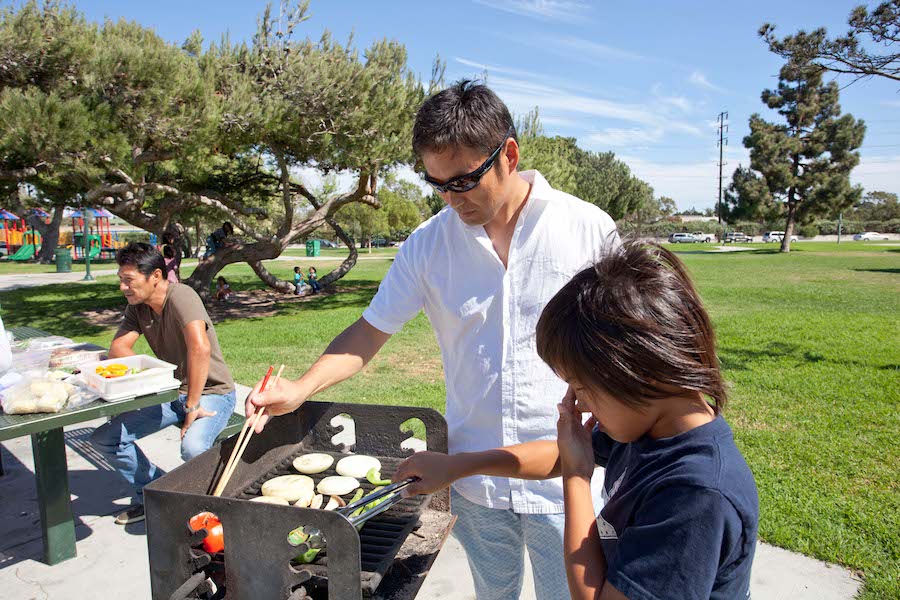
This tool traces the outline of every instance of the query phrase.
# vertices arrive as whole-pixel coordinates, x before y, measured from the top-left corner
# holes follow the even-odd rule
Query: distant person
[[[176,252],[173,245],[169,244],[163,245],[163,252],[162,252],[166,266],[166,279],[171,283],[179,283],[179,279],[176,272],[177,266]]]
[[[174,264],[173,268],[177,283],[180,278],[180,265],[183,255],[183,251],[176,243],[175,234],[170,230],[163,233],[163,252],[164,258],[166,258],[165,249],[166,246],[171,246],[173,251]],[[182,242],[187,241],[183,237]],[[167,266],[170,264],[167,258]]]
[[[205,259],[216,252],[220,248],[226,246],[226,239],[234,235],[234,230],[233,225],[229,222],[224,222],[221,228],[218,229],[208,236],[206,242],[206,251],[203,258]]]
[[[230,286],[227,281],[224,277],[220,276],[217,280],[216,295],[216,301],[227,301],[233,298],[233,292]]]
[[[176,365],[175,378],[182,382],[177,399],[171,403],[144,408],[119,415],[95,430],[91,437],[91,443],[135,490],[134,504],[116,517],[116,523],[124,525],[144,520],[143,487],[163,474],[163,470],[152,464],[134,442],[172,424],[181,424],[181,458],[186,461],[209,449],[227,424],[235,404],[235,385],[222,354],[213,324],[200,298],[191,287],[178,283],[171,283],[166,279],[164,258],[156,248],[146,243],[137,242],[128,245],[117,253],[119,287],[128,303],[123,320],[110,346],[109,358],[118,358],[135,355],[134,346],[141,335],[145,336],[152,351],[160,359]]]
[[[317,272],[315,267],[309,267],[308,276],[308,282],[314,293],[318,293],[321,289],[321,287],[317,280]]]
[[[294,278],[295,294],[302,294],[305,289],[306,285],[303,276],[302,272],[299,266],[294,267]]]

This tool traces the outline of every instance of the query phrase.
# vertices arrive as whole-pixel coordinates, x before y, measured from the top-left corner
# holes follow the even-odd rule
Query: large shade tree
[[[0,178],[9,184],[26,182],[43,191],[51,178],[70,186],[66,191],[80,202],[105,207],[128,222],[149,231],[171,234],[180,247],[186,225],[197,220],[197,212],[236,224],[240,235],[199,264],[187,282],[205,296],[215,275],[228,264],[245,261],[270,286],[290,292],[292,285],[269,274],[261,261],[278,257],[290,243],[328,222],[340,237],[346,237],[334,219],[340,208],[356,201],[378,207],[378,177],[398,164],[412,162],[409,141],[414,113],[427,92],[407,66],[405,48],[393,41],[377,41],[361,55],[349,44],[339,44],[327,34],[317,41],[297,38],[296,32],[306,18],[306,2],[294,7],[283,5],[277,16],[267,7],[251,43],[234,43],[228,37],[207,46],[196,33],[180,47],[166,42],[150,30],[135,23],[106,21],[101,27],[86,22],[74,9],[51,2],[29,2],[17,10],[5,9],[0,20],[0,39],[11,44],[0,53],[0,122]],[[302,166],[314,166],[324,171],[353,171],[357,184],[348,193],[328,198],[318,197],[291,174]],[[321,279],[325,285],[344,275],[356,261],[355,249],[339,267]],[[22,21],[30,22],[34,35],[21,38],[16,34]],[[40,81],[20,68],[23,63],[41,76]],[[27,44],[31,43],[44,46],[38,53]],[[68,28],[65,36],[55,34],[62,27]]]

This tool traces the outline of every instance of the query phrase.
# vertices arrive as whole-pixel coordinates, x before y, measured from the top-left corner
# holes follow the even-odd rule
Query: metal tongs
[[[384,512],[402,500],[403,498],[399,492],[406,487],[420,478],[412,477],[405,480],[391,484],[372,494],[363,497],[359,500],[335,511],[346,517],[352,525],[359,526],[375,516]],[[370,504],[379,500],[383,500],[378,505],[355,516],[351,516],[355,511]]]
[[[420,478],[412,477],[405,480],[391,484],[346,506],[334,511],[345,517],[357,530],[361,528],[363,524],[372,518],[386,511],[403,499],[400,491]],[[326,541],[318,527],[306,526],[294,530],[302,535],[298,538],[300,553],[305,552],[309,549],[320,549],[325,547]],[[380,499],[380,503],[368,510],[364,510],[360,514],[353,516],[354,512]]]

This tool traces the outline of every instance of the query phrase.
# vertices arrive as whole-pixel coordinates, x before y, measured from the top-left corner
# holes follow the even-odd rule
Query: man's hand
[[[591,435],[596,419],[592,416],[582,425],[582,411],[577,407],[574,390],[570,386],[561,403],[558,404],[559,416],[557,425],[558,433],[558,445],[563,476],[578,476],[590,479],[595,468],[594,458]]]
[[[293,412],[307,400],[308,396],[303,390],[302,386],[297,382],[284,379],[280,379],[276,385],[273,379],[270,379],[265,392],[260,392],[262,381],[257,382],[245,403],[245,414],[249,420],[259,407],[263,407],[265,411],[258,421],[255,431],[261,433],[270,416],[279,416]]]
[[[180,436],[183,439],[186,433],[191,426],[197,419],[207,417],[215,416],[218,412],[214,411],[209,411],[201,406],[196,410],[186,413],[184,421],[181,428]]]
[[[402,497],[410,497],[420,494],[428,494],[444,489],[460,477],[459,468],[460,461],[456,457],[440,453],[422,451],[411,456],[401,463],[392,478],[393,483],[412,477],[418,477],[419,481],[413,482],[401,491]]]

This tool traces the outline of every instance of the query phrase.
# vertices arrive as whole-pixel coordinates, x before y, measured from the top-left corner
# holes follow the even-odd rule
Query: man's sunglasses
[[[492,167],[496,159],[499,155],[506,142],[514,134],[514,128],[510,127],[501,143],[485,161],[482,165],[470,173],[456,177],[442,184],[433,179],[425,172],[424,177],[425,181],[429,184],[439,193],[445,193],[449,192],[462,193],[467,192],[479,185],[480,181],[483,177]]]

